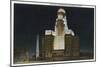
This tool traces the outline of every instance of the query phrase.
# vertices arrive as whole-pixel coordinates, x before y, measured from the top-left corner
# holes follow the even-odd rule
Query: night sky
[[[66,13],[68,24],[69,29],[72,29],[75,33],[75,35],[79,36],[80,40],[80,51],[89,52],[93,52],[93,47],[94,35],[93,37],[94,33],[94,8],[87,8],[73,7],[51,6],[36,5],[20,4],[14,4],[14,48],[28,48],[30,54],[35,53],[36,39],[37,34],[41,36],[42,35],[44,35],[44,31],[49,29],[50,30],[54,30],[55,23],[57,16],[57,10],[60,8],[64,8],[66,11]]]

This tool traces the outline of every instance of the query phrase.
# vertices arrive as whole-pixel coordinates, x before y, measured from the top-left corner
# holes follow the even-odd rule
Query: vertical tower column
[[[37,35],[36,40],[36,59],[39,58],[39,35]]]
[[[55,32],[56,34],[54,40],[54,50],[60,50],[64,49],[65,46],[64,41],[64,37],[65,33],[64,30],[65,26],[64,22],[63,18],[64,20],[65,13],[64,9],[59,9],[57,13],[57,17],[55,27]]]

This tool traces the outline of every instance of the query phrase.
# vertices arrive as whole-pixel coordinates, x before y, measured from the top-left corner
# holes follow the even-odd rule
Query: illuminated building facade
[[[73,31],[70,29],[68,29],[67,20],[65,14],[66,13],[64,9],[60,8],[57,13],[57,17],[55,25],[55,28],[54,32],[53,30],[46,30],[45,32],[45,36],[42,36],[42,50],[40,51],[42,59],[53,60],[61,60],[70,59],[74,59],[79,58],[80,54],[79,37],[75,35]]]

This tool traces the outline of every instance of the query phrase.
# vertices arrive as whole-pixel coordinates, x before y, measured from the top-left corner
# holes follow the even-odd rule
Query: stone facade
[[[75,36],[74,32],[70,29],[68,27],[66,18],[65,13],[66,11],[64,9],[60,8],[57,13],[57,16],[55,25],[55,29],[54,31],[50,30],[46,30],[46,34],[42,37],[42,51],[41,49],[42,53],[41,51],[42,56],[41,54],[42,59],[55,60],[63,60],[74,59],[79,58],[80,54],[79,37],[77,36]]]
[[[47,36],[42,37],[42,48],[41,53],[42,51],[41,55],[42,53],[42,58],[44,59],[48,59],[52,58],[53,43],[54,37],[55,36],[49,35],[45,35]]]
[[[70,35],[66,34],[65,37],[65,49],[55,50],[53,48],[54,36],[52,35],[45,35],[42,39],[42,54],[41,52],[42,56],[41,55],[42,59],[49,60],[64,60],[67,59],[65,60],[70,59],[75,59],[79,58],[80,54],[80,48],[79,44],[80,46],[79,41],[79,37],[77,36],[73,36],[69,34]]]

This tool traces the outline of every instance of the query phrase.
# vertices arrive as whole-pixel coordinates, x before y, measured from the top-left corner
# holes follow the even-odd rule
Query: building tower
[[[59,9],[57,13],[57,17],[55,25],[55,32],[54,45],[54,50],[58,50],[62,49],[60,50],[64,49],[64,33],[65,35],[64,31],[65,23],[64,25],[64,20],[63,19],[65,15],[65,11],[63,9]]]
[[[55,30],[54,31],[52,30],[46,30],[45,32],[45,36],[42,37],[42,58],[46,59],[55,60],[61,60],[70,59],[71,56],[71,58],[75,57],[79,57],[79,37],[77,36],[75,36],[74,32],[70,29],[68,27],[67,22],[66,11],[64,9],[60,8],[57,12],[57,16],[55,24]]]

